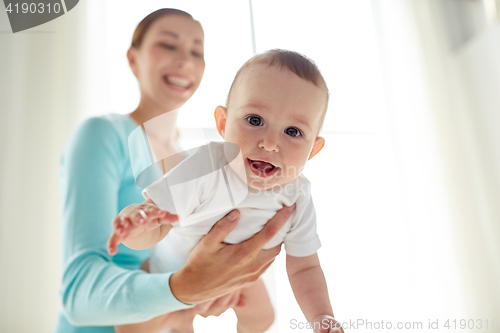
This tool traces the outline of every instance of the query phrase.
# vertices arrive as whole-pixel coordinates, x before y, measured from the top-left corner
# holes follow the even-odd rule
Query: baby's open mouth
[[[273,176],[274,174],[279,168],[272,164],[271,163],[259,160],[252,160],[247,158],[250,169],[257,176],[265,178]]]

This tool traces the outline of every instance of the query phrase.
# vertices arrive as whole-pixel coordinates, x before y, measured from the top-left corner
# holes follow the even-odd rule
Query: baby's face
[[[285,69],[281,70],[277,67],[264,64],[253,64],[241,73],[231,93],[228,111],[219,106],[215,112],[219,130],[227,142],[235,143],[240,147],[245,165],[247,183],[250,187],[263,190],[288,183],[299,176],[307,160],[316,154],[323,146],[324,142],[323,138],[317,136],[320,126],[320,119],[326,103],[326,90],[315,85],[299,77],[295,74]]]

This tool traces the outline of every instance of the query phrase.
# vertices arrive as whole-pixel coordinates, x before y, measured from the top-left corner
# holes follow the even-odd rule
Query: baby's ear
[[[324,138],[319,136],[317,136],[314,143],[310,154],[308,158],[308,160],[312,159],[319,151],[321,151],[324,146],[325,142]]]
[[[225,136],[225,132],[226,118],[227,110],[226,108],[222,106],[218,106],[215,110],[214,115],[216,122],[217,129],[220,135],[224,138]]]

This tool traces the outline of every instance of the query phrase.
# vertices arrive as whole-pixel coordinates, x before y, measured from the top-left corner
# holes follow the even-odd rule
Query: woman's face
[[[177,15],[166,15],[152,23],[145,35],[139,49],[131,47],[128,54],[129,62],[132,69],[139,82],[142,98],[146,98],[172,110],[179,108],[191,97],[198,87],[201,81],[205,67],[204,54],[204,33],[199,23],[189,18]]]

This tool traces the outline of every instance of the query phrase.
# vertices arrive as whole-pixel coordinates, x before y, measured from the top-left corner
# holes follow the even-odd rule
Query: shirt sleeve
[[[124,167],[124,149],[117,131],[110,122],[102,118],[91,118],[82,124],[68,144],[63,154],[60,178],[61,200],[63,215],[63,274],[61,292],[64,313],[70,324],[82,326],[110,326],[145,321],[162,314],[191,307],[178,301],[171,292],[169,284],[171,273],[161,274],[148,274],[139,270],[129,270],[118,266],[107,253],[106,242],[112,231],[111,221],[118,214],[118,199],[121,177]]]
[[[296,211],[292,218],[292,225],[284,240],[286,254],[297,257],[303,257],[311,255],[317,252],[321,245],[319,237],[316,231],[316,215],[314,206],[310,191],[310,184],[308,180],[301,189],[306,187],[307,191],[301,190],[300,195],[296,203]]]

